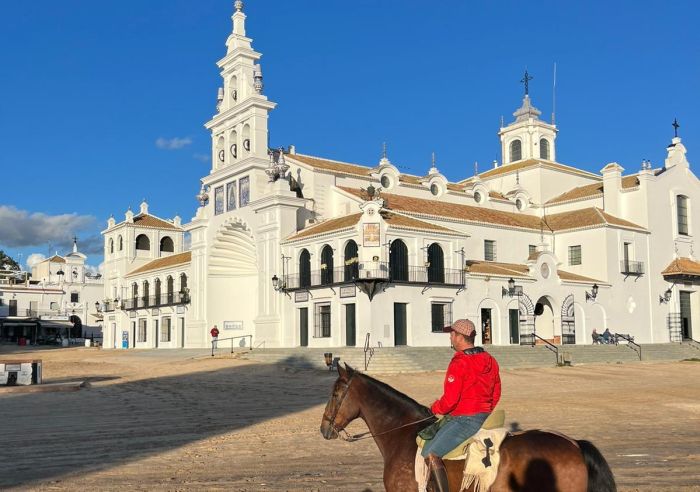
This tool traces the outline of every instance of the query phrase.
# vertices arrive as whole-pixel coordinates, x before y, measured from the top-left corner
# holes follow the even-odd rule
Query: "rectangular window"
[[[583,264],[582,263],[582,258],[581,245],[577,245],[573,246],[569,246],[569,266],[579,265]]]
[[[139,321],[137,340],[139,342],[146,342],[147,340],[147,319],[143,318],[142,317]]]
[[[677,214],[678,230],[678,234],[683,235],[689,235],[688,224],[688,216],[687,197],[678,194],[677,199]]]
[[[529,250],[528,256],[531,257],[536,253],[536,245],[530,245],[528,246]]]
[[[215,188],[215,216],[224,212],[224,186],[220,186]]]
[[[239,206],[243,207],[249,204],[250,198],[250,181],[249,177],[244,177],[239,180]]]
[[[160,342],[171,342],[171,317],[164,317],[162,320],[160,334]]]
[[[235,181],[227,183],[226,187],[227,205],[227,211],[236,210],[236,182]]]
[[[70,302],[73,303],[78,303],[79,301],[79,293],[75,292],[71,292],[70,297]]]
[[[331,336],[331,306],[329,303],[315,304],[314,336],[318,338],[326,338]]]
[[[487,261],[496,261],[496,241],[492,240],[484,240],[484,259]]]
[[[50,310],[55,311],[59,309],[59,305],[58,302],[53,301],[51,302],[50,303]]]
[[[442,332],[444,327],[452,325],[451,303],[439,302],[431,302],[431,331],[435,333]]]

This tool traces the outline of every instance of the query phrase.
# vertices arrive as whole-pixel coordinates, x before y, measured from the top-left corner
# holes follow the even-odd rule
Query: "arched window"
[[[689,235],[688,218],[688,197],[681,195],[677,195],[676,199],[677,211],[677,218],[678,234],[683,235]]]
[[[510,162],[518,161],[522,159],[522,145],[520,140],[516,139],[511,142],[510,147]]]
[[[108,244],[109,252],[111,254],[115,253],[114,252],[114,241],[111,237]]]
[[[168,303],[172,303],[173,301],[174,289],[174,280],[172,276],[168,276],[166,280],[167,297],[167,301]]]
[[[442,249],[438,243],[433,243],[428,248],[428,264],[427,266],[428,282],[443,283],[445,278],[444,273],[444,255]]]
[[[188,282],[187,275],[183,272],[180,276],[180,291],[181,293],[185,293],[188,287],[187,286],[187,280]]]
[[[142,250],[149,251],[150,249],[150,241],[148,237],[144,234],[141,234],[137,236],[136,241],[136,250]]]
[[[350,281],[359,278],[358,248],[358,246],[354,240],[350,240],[345,246],[344,255],[345,260],[344,273],[344,281]]]
[[[321,252],[321,285],[333,284],[333,249],[329,245],[325,245]]]
[[[149,304],[149,296],[150,294],[149,283],[146,279],[143,282],[143,306],[148,308]]]
[[[174,252],[174,246],[173,241],[170,237],[166,236],[161,239],[160,244],[160,251],[163,252]]]
[[[310,257],[310,253],[305,248],[301,253],[299,259],[299,286],[303,288],[311,286],[311,276]]]
[[[550,154],[549,143],[547,139],[543,138],[541,139],[540,140],[540,157],[541,159],[550,160]]]
[[[155,305],[159,305],[162,304],[161,299],[161,282],[159,278],[156,278],[154,282],[154,289]]]
[[[408,248],[402,240],[398,239],[393,241],[390,246],[389,262],[390,278],[393,281],[409,281],[408,254]]]
[[[136,300],[137,302],[138,294],[138,285],[135,281],[133,284],[132,282],[132,298],[135,304]]]
[[[119,235],[118,238],[118,250],[121,251],[123,250],[123,239],[121,235]]]

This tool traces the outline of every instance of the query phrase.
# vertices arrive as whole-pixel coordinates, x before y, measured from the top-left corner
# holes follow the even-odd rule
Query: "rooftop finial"
[[[238,12],[242,11],[243,7],[243,1],[241,0],[236,0],[234,3],[235,10]]]
[[[73,241],[73,252],[76,253],[77,253],[78,249],[77,248],[77,238],[74,234]]]
[[[674,118],[674,121],[672,125],[674,128],[674,135],[677,139],[678,135],[678,129],[680,126],[678,122],[677,123],[677,118]]]
[[[432,167],[435,167],[436,161],[436,159],[435,152],[432,152]]]
[[[529,74],[526,68],[523,79],[521,79],[520,83],[524,83],[525,95],[526,96],[528,96],[529,92],[529,81],[533,79],[533,77],[529,75]]]
[[[383,142],[382,151],[382,158],[385,159],[387,158],[387,147],[386,142]]]

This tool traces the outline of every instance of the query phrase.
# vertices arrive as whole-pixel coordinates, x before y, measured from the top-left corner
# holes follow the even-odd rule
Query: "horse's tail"
[[[579,446],[584,457],[588,472],[588,483],[587,492],[616,492],[617,490],[613,474],[606,460],[597,448],[590,442],[585,439],[576,441]]]

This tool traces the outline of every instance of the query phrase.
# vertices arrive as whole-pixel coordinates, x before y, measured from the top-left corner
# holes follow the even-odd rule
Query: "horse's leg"
[[[500,448],[500,463],[497,477],[491,489],[492,492],[508,491],[529,492],[587,492],[588,472],[580,450],[574,443],[563,437],[548,433],[536,431],[530,431],[522,434],[506,438]]]
[[[413,491],[417,490],[418,485],[415,479],[415,448],[413,453],[401,452],[394,456],[389,456],[385,458],[385,462],[383,479],[386,492]]]

